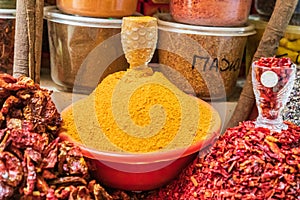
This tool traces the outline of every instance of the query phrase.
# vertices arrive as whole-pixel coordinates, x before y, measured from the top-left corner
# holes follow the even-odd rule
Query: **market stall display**
[[[23,76],[15,78],[7,74],[0,74],[0,87],[1,91],[0,98],[1,114],[0,125],[0,146],[0,172],[2,175],[0,178],[0,200],[23,199],[53,199],[57,200],[68,199],[125,199],[130,197],[122,191],[115,191],[110,194],[98,183],[92,179],[89,171],[90,167],[80,148],[71,143],[61,140],[57,137],[61,127],[61,117],[56,108],[51,98],[52,91],[42,88],[31,79]]]
[[[16,79],[7,75],[1,75],[0,81],[2,90],[1,114],[5,118],[2,122],[1,137],[2,148],[0,155],[0,159],[8,173],[8,178],[2,177],[0,186],[5,192],[1,193],[1,199],[14,197],[19,198],[50,198],[62,199],[70,197],[74,198],[111,199],[176,199],[180,198],[199,199],[231,198],[256,199],[276,198],[283,199],[296,199],[299,195],[299,164],[300,132],[299,127],[287,122],[288,129],[280,132],[274,132],[265,128],[255,127],[254,123],[250,121],[241,123],[236,127],[228,129],[216,142],[208,154],[202,152],[201,156],[195,159],[193,163],[183,170],[177,178],[169,184],[155,191],[137,194],[121,191],[113,191],[107,192],[101,185],[90,179],[87,173],[86,157],[82,157],[82,153],[78,146],[65,142],[61,142],[56,136],[61,124],[58,112],[50,98],[51,92],[41,88],[28,78],[23,77]],[[45,149],[41,155],[38,151],[40,148]],[[26,167],[20,168],[22,162]],[[78,166],[72,169],[74,165]],[[46,133],[42,134],[45,129]]]
[[[247,121],[227,130],[217,141],[213,146],[208,154],[204,153],[189,166],[171,183],[149,195],[146,199],[151,200],[162,200],[185,199],[195,200],[198,199],[255,199],[259,200],[268,199],[298,199],[300,195],[299,187],[300,179],[299,175],[300,131],[299,127],[287,122],[288,129],[281,132],[273,132],[265,128],[256,128],[252,121]]]
[[[168,199],[269,199],[273,198],[286,199],[297,199],[300,194],[299,184],[300,182],[299,172],[300,128],[294,124],[282,121],[281,112],[292,88],[295,77],[295,65],[287,58],[263,57],[253,63],[252,71],[253,83],[253,87],[259,112],[258,118],[254,121],[248,121],[242,122],[237,126],[226,130],[224,134],[220,136],[208,153],[204,152],[171,183],[164,187],[149,195],[146,199],[159,199],[163,200]]]
[[[105,78],[88,97],[74,103],[62,112],[64,134],[88,148],[95,149],[89,152],[93,157],[93,152],[96,152],[94,156],[99,170],[94,174],[99,174],[99,179],[106,185],[127,190],[144,190],[156,188],[166,183],[187,164],[191,157],[196,154],[197,150],[211,143],[219,132],[221,123],[219,115],[216,110],[204,101],[188,95],[181,91],[159,72],[154,72],[148,66],[155,49],[157,40],[157,19],[152,17],[124,17],[122,25],[121,38],[125,56],[130,64],[130,68],[126,71],[113,73]],[[169,171],[164,178],[158,176],[164,171]],[[114,168],[116,173],[111,173],[106,168]],[[119,177],[127,177],[131,177],[131,182]],[[108,163],[105,169],[105,163]]]
[[[293,89],[296,67],[290,58],[274,58],[278,46],[297,48],[297,39],[285,38],[280,41],[298,0],[277,0],[274,11],[259,45],[253,57],[246,83],[236,109],[224,135],[219,135],[221,122],[219,115],[211,105],[180,90],[162,74],[152,70],[148,66],[155,49],[157,38],[157,19],[150,17],[123,17],[121,40],[126,58],[131,65],[127,71],[116,72],[106,76],[89,96],[72,104],[60,114],[51,98],[52,92],[39,86],[39,48],[41,3],[34,0],[23,1],[17,0],[25,5],[17,10],[18,37],[19,45],[17,59],[24,58],[24,63],[14,65],[14,77],[8,74],[0,74],[0,199],[39,199],[43,200],[78,199],[132,200],[201,199],[299,199],[300,195],[299,159],[300,155],[300,127],[290,122],[296,122],[298,116],[291,112],[298,105],[299,73],[296,74],[296,80]],[[256,121],[244,121],[253,107],[254,97],[259,111]],[[283,122],[281,114],[290,92],[290,99],[283,113]],[[186,29],[182,33],[190,32]]]

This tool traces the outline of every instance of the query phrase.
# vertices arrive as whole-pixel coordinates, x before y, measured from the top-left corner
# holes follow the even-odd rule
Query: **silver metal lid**
[[[0,19],[15,19],[16,15],[16,9],[0,9]]]
[[[205,26],[191,25],[180,23],[174,21],[169,13],[159,13],[161,14],[156,14],[155,16],[158,20],[158,29],[162,30],[167,31],[186,34],[211,35],[209,36],[247,36],[255,34],[256,32],[254,28],[254,25],[250,24],[245,25],[247,26],[237,27],[221,27]]]

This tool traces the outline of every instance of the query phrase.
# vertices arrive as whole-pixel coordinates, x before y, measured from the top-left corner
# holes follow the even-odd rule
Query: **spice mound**
[[[76,141],[78,141],[91,148],[108,151],[123,152],[147,152],[162,151],[190,146],[198,141],[206,140],[219,131],[221,122],[218,114],[210,105],[203,101],[185,94],[165,78],[161,72],[154,72],[152,75],[146,74],[144,70],[129,69],[128,71],[115,73],[108,76],[99,84],[92,94],[86,98],[76,102],[72,105],[62,112],[63,123],[63,127],[70,136]]]
[[[233,128],[228,129],[218,140],[213,146],[208,154],[198,158],[180,174],[178,178],[171,183],[148,197],[148,199],[252,199],[299,199],[300,193],[300,178],[299,174],[300,166],[300,127],[287,122],[288,129],[281,132],[270,132],[269,129],[261,128],[255,128],[253,121],[246,121]]]
[[[61,125],[61,118],[51,98],[51,92],[41,88],[30,79],[26,77],[15,78],[7,74],[0,74],[0,156],[0,200],[23,199],[57,200],[68,199],[126,199],[127,195],[120,191],[113,191],[110,196],[103,187],[90,178],[89,167],[78,146],[65,141],[61,141],[57,134]]]

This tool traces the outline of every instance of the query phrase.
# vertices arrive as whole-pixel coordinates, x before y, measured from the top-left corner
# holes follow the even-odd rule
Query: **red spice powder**
[[[228,129],[218,140],[207,155],[198,158],[180,174],[178,178],[168,185],[151,194],[146,198],[159,200],[174,199],[254,199],[299,199],[300,195],[300,127],[287,122],[289,127],[288,130],[284,130],[280,133],[276,132],[270,132],[269,129],[261,128],[255,128],[253,121],[249,121],[238,124],[239,126]]]
[[[170,0],[170,11],[175,21],[183,23],[198,25],[213,26],[243,26],[247,21],[250,11],[252,0]]]

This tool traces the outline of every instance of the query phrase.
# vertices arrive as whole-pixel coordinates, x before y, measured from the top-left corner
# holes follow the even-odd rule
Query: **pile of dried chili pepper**
[[[284,130],[280,133],[276,132],[271,132],[265,128],[255,128],[253,121],[248,121],[239,124],[239,126],[228,129],[217,141],[213,146],[208,154],[204,156],[200,156],[180,174],[178,178],[168,185],[160,189],[146,198],[151,199],[159,199],[163,200],[170,199],[248,199],[300,199],[300,127],[288,122],[289,130]]]
[[[17,79],[7,74],[0,74],[0,104],[1,108],[0,113],[0,200],[13,199],[42,199],[52,200],[69,199],[129,199],[128,195],[121,191],[114,191],[113,195],[108,194],[106,190],[89,177],[89,166],[78,147],[68,142],[61,141],[57,135],[61,125],[61,118],[50,96],[52,92],[41,88],[30,79],[25,77],[21,77]]]

